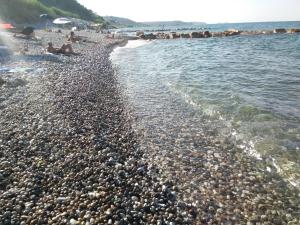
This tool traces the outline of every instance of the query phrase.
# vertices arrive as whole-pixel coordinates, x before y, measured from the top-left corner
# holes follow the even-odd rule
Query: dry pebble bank
[[[16,42],[19,46],[29,48],[25,55],[13,56],[12,60],[0,66],[13,67],[30,67],[29,72],[1,73],[4,82],[0,88],[1,95],[0,108],[0,224],[6,225],[15,224],[121,224],[192,224],[197,215],[195,209],[176,198],[179,188],[175,183],[160,176],[160,170],[155,165],[142,161],[143,152],[139,151],[137,140],[131,128],[130,120],[118,89],[116,79],[109,58],[110,48],[121,41],[111,41],[98,38],[99,44],[83,43],[74,45],[74,50],[80,52],[80,56],[67,57],[39,54],[46,43],[51,40],[56,46],[64,40],[64,35],[39,32],[42,39],[40,43],[31,41],[20,40]],[[19,78],[19,83],[12,85]]]
[[[37,32],[42,41],[19,40],[15,42],[25,54],[13,56],[11,60],[0,65],[9,68],[24,68],[11,73],[0,73],[0,224],[64,224],[68,225],[81,224],[87,225],[98,224],[158,224],[173,225],[196,224],[280,224],[298,225],[300,216],[298,192],[289,186],[273,173],[262,172],[254,160],[250,159],[229,143],[216,142],[206,131],[193,138],[185,136],[184,130],[192,127],[181,127],[178,132],[176,124],[168,130],[174,135],[166,134],[158,139],[166,145],[161,146],[153,144],[156,134],[140,136],[132,129],[133,119],[120,90],[117,77],[109,59],[111,48],[117,44],[122,44],[122,40],[106,40],[93,33],[79,33],[99,43],[74,43],[74,50],[81,55],[69,57],[40,54],[48,41],[52,41],[56,47],[64,42],[66,33],[61,34]],[[170,149],[164,147],[170,143]]]

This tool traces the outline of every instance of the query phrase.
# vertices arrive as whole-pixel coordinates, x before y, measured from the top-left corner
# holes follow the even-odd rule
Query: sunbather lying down
[[[70,37],[69,35],[67,40],[73,43],[80,42],[93,43],[97,44],[97,42],[89,40],[86,39],[86,38],[75,35],[75,34],[72,30],[70,33]]]
[[[52,42],[49,42],[48,45],[47,50],[46,48],[47,52],[55,54],[67,54],[65,55],[76,54],[76,55],[78,54],[74,52],[72,47],[71,44],[63,44],[61,48],[57,48],[53,47],[53,46]]]

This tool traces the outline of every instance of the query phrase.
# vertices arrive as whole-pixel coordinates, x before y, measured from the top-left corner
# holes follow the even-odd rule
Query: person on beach
[[[75,43],[81,41],[87,43],[92,43],[97,44],[98,42],[85,39],[81,38],[83,37],[76,36],[74,32],[72,31],[71,30],[70,35],[68,39],[68,41],[72,41],[70,42]]]
[[[47,50],[46,48],[47,52],[55,54],[76,54],[73,50],[72,46],[70,45],[72,44],[63,44],[61,48],[57,48],[53,47],[53,46],[52,42],[49,42],[48,45]]]
[[[72,32],[71,30],[70,35],[68,39],[68,41],[72,41],[70,42],[74,43],[78,41],[82,40],[78,35],[77,37],[73,31]]]

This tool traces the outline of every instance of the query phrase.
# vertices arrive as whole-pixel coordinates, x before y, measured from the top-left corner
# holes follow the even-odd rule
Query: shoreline
[[[159,118],[160,114],[155,114],[155,110],[151,111],[151,107],[156,108],[157,103],[159,108],[164,107],[172,109],[177,112],[181,110],[175,106],[182,104],[168,95],[164,96],[158,95],[157,99],[151,99],[154,103],[147,108],[144,103],[138,103],[132,107],[142,111],[136,113],[137,121],[135,125],[137,132],[142,134],[141,147],[149,153],[146,159],[151,159],[153,163],[159,165],[167,178],[173,179],[183,187],[183,190],[181,198],[192,204],[196,204],[201,216],[197,219],[203,219],[202,223],[206,225],[209,213],[201,213],[210,211],[215,216],[214,219],[218,219],[222,216],[228,218],[237,217],[240,219],[234,222],[243,224],[249,222],[253,224],[267,221],[272,224],[288,223],[290,219],[285,218],[284,214],[288,215],[287,211],[283,207],[276,204],[276,200],[283,199],[294,199],[295,203],[285,203],[287,208],[291,208],[290,212],[294,213],[292,217],[296,222],[290,224],[297,224],[299,219],[298,210],[299,200],[298,202],[299,190],[286,180],[283,180],[276,171],[275,166],[267,164],[265,160],[258,160],[246,153],[231,142],[221,141],[216,140],[213,135],[208,132],[200,132],[199,143],[198,142],[198,136],[191,143],[197,145],[197,149],[189,149],[185,146],[190,143],[180,138],[180,133],[183,137],[185,133],[177,132],[181,129],[180,122],[180,118],[185,118],[184,114],[177,117],[172,114],[165,119],[167,120],[174,116],[173,121],[176,125],[167,122],[169,128],[165,129],[156,124],[164,124],[163,118]],[[143,102],[149,98],[149,95],[134,92],[141,90],[138,88],[133,90],[133,95],[131,102],[139,101]],[[281,216],[270,214],[273,210],[282,212]],[[125,80],[134,81],[135,76],[128,75]],[[135,85],[142,85],[146,86],[150,83],[137,82]],[[157,94],[150,84],[152,92],[151,97]],[[220,220],[212,220],[218,224],[222,224]],[[126,60],[120,65],[126,67]],[[168,101],[163,101],[163,97],[167,97]],[[178,102],[176,104],[169,104],[168,102]],[[183,108],[191,106],[184,104]],[[193,126],[192,130],[198,134]],[[126,74],[131,72],[125,69]],[[192,108],[190,113],[194,115]],[[136,45],[131,44],[129,48]],[[251,210],[254,215],[251,217]],[[158,103],[162,101],[162,106]],[[247,213],[246,208],[250,209]],[[261,209],[263,204],[265,208]],[[129,57],[132,55],[128,52]],[[165,113],[169,113],[166,109]],[[261,203],[261,207],[257,206]]]
[[[272,170],[276,170],[276,172],[284,181],[288,183],[294,188],[299,190],[300,192],[300,183],[290,177],[284,177],[281,173],[280,175],[281,170],[280,166],[279,166],[274,158],[270,158],[269,160],[268,158],[268,164],[265,169],[265,171]],[[146,40],[140,39],[138,40],[129,40],[126,44],[126,45],[119,46],[118,45],[117,50],[121,50],[123,47],[126,48],[133,48],[142,46],[148,44],[146,43],[150,43],[150,40]],[[243,150],[246,155],[255,159],[255,160],[261,161],[266,161],[266,159],[263,159],[261,155],[257,150],[253,148],[254,149],[250,149],[250,152]],[[141,44],[136,44],[134,43],[144,42]],[[114,52],[110,53],[113,54],[114,54]]]
[[[171,165],[175,162],[162,157],[160,151],[151,149],[147,152],[140,148],[141,137],[132,129],[132,115],[128,110],[118,85],[118,78],[109,59],[112,49],[118,45],[114,40],[100,39],[97,45],[88,43],[74,44],[74,50],[82,54],[78,56],[50,56],[39,53],[50,39],[56,47],[61,44],[65,38],[64,33],[60,36],[54,33],[37,32],[42,38],[42,43],[24,40],[17,40],[21,47],[27,46],[29,50],[25,55],[19,56],[3,65],[9,67],[30,68],[30,70],[1,75],[6,83],[0,87],[1,96],[0,107],[0,150],[0,220],[4,225],[13,221],[17,224],[131,224],[182,224],[231,223],[238,222],[242,223],[270,222],[270,218],[285,223],[298,224],[297,202],[291,203],[285,197],[296,197],[288,189],[281,193],[276,192],[278,185],[270,176],[262,177],[256,173],[248,177],[252,163],[245,159],[245,164],[236,166],[242,171],[242,177],[230,171],[230,161],[243,160],[230,145],[223,151],[223,147],[205,152],[187,152],[188,158],[202,158],[220,167],[213,176],[207,176],[214,169],[207,163],[194,166],[204,175],[199,178],[203,184],[207,182],[196,195],[199,202],[195,203],[195,199],[189,199],[197,189],[191,185],[190,177],[185,174],[190,162],[179,152],[176,158],[176,172]],[[228,179],[232,179],[237,187],[244,188],[244,182],[259,186],[263,196],[268,196],[274,200],[260,199],[255,204],[249,201],[250,194],[248,189],[241,189],[237,194],[226,192],[224,206],[234,205],[230,208],[222,207],[219,203],[221,196],[217,187],[212,191],[211,182],[226,181],[227,177],[222,174],[224,167],[228,173]],[[234,208],[235,203],[242,203],[249,212]],[[80,33],[91,39],[97,38],[91,34]],[[276,201],[274,216],[270,206]],[[275,193],[264,193],[272,187]],[[277,197],[282,203],[277,204]],[[228,186],[229,191],[234,187]],[[290,213],[289,208],[295,210]],[[258,214],[251,215],[252,211]]]

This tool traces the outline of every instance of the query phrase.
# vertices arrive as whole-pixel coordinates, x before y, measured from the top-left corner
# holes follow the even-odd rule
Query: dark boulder
[[[151,33],[147,34],[143,34],[139,36],[141,39],[148,40],[156,39],[157,38],[155,34]]]
[[[190,34],[185,33],[181,33],[180,36],[182,38],[190,38]]]
[[[191,32],[190,35],[191,38],[203,38],[204,36],[202,32]]]
[[[208,31],[204,31],[203,34],[204,37],[207,38],[212,37],[212,34]]]
[[[279,29],[275,29],[274,28],[273,33],[285,33],[288,31],[286,29],[282,28],[277,28]]]

